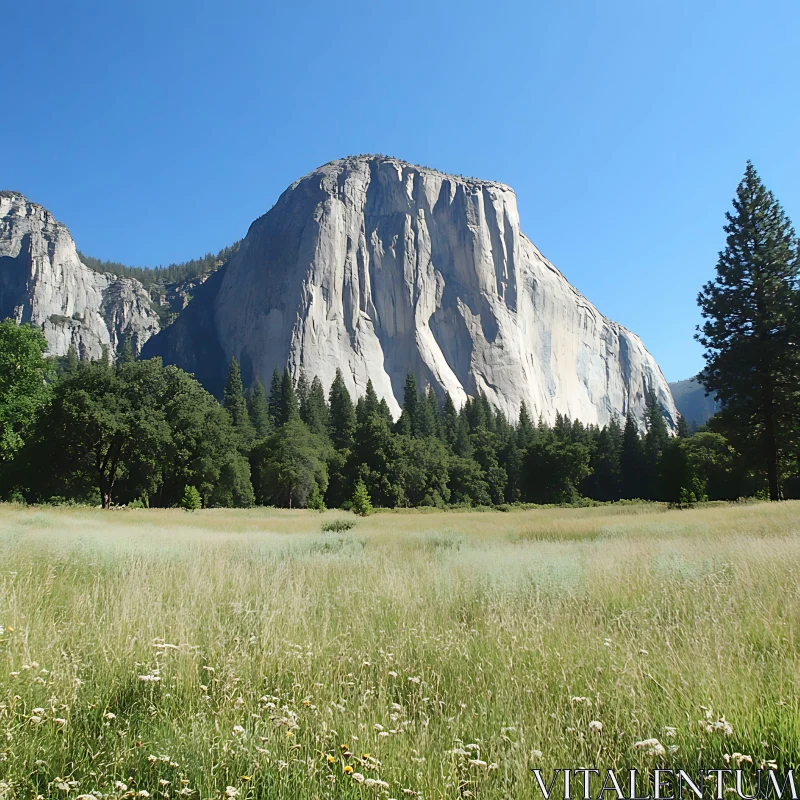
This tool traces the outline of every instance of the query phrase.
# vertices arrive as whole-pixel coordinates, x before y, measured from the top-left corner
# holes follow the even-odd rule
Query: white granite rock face
[[[66,227],[55,220],[47,210],[16,193],[0,191],[0,318],[10,317],[21,323],[29,322],[42,328],[48,341],[48,354],[64,355],[73,343],[80,358],[100,359],[105,345],[113,359],[123,337],[130,336],[133,349],[138,353],[146,341],[159,330],[158,317],[151,307],[148,294],[138,281],[95,272],[80,261],[73,241]]]
[[[340,366],[351,394],[361,396],[369,379],[397,416],[407,371],[413,369],[421,386],[432,385],[441,394],[449,392],[457,406],[480,391],[514,420],[524,400],[534,416],[553,422],[557,411],[588,424],[603,424],[630,411],[643,423],[646,391],[652,386],[670,424],[677,424],[677,414],[668,385],[655,361],[636,335],[602,316],[535,247],[520,230],[515,193],[506,185],[451,176],[388,158],[367,156],[336,160],[303,177],[286,190],[271,211],[253,223],[241,247],[228,265],[213,304],[213,327],[226,360],[235,354],[251,377],[268,385],[272,371],[288,363],[295,375],[302,367],[310,378],[317,374],[327,388]]]

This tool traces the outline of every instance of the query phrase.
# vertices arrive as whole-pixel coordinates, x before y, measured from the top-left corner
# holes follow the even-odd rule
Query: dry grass
[[[708,507],[683,512],[648,506],[498,513],[385,513],[362,520],[349,533],[321,533],[322,522],[345,514],[296,511],[101,511],[0,506],[0,795],[73,797],[90,792],[111,796],[238,797],[459,797],[532,797],[531,767],[722,767],[724,755],[738,752],[783,768],[800,764],[799,622],[800,503]],[[649,755],[635,744],[657,737],[666,752]]]

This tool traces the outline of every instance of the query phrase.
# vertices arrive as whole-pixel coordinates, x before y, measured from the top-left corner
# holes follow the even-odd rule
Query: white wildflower
[[[596,720],[591,720],[588,727],[591,733],[599,734],[602,730],[603,726],[601,721]]]
[[[645,755],[654,756],[661,756],[665,755],[666,751],[664,747],[657,738],[651,738],[634,743],[635,749],[643,751]]]

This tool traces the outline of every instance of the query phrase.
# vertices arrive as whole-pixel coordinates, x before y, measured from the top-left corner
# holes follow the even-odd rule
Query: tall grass
[[[534,797],[530,767],[719,768],[735,752],[782,769],[800,764],[800,687],[798,575],[800,571],[800,503],[729,506],[680,511],[648,506],[491,513],[380,514],[357,521],[352,530],[322,532],[322,525],[342,516],[299,511],[116,511],[0,507],[0,793],[13,797],[73,797],[93,792],[112,797],[406,797]],[[656,751],[636,743],[658,738]]]

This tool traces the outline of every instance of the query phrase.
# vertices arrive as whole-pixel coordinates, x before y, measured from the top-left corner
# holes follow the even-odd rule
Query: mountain
[[[719,409],[719,405],[714,397],[706,396],[704,387],[695,378],[669,383],[677,409],[680,414],[686,419],[690,426],[699,426],[705,424]]]
[[[269,212],[254,222],[237,252],[200,287],[176,321],[145,344],[143,356],[159,356],[196,374],[208,388],[219,393],[231,356],[240,361],[246,385],[257,379],[268,386],[273,369],[288,365],[295,375],[302,369],[329,386],[338,366],[352,395],[361,396],[369,379],[395,415],[399,413],[406,373],[413,370],[420,385],[432,385],[440,395],[449,392],[457,406],[480,392],[513,419],[523,403],[551,423],[558,411],[588,423],[601,424],[630,412],[643,423],[646,391],[652,387],[670,425],[676,425],[677,413],[670,390],[655,361],[636,335],[606,318],[568,282],[520,230],[515,193],[503,184],[448,175],[383,156],[359,156],[330,162],[292,184]]]
[[[160,329],[158,316],[151,306],[150,297],[138,281],[93,271],[81,262],[69,231],[45,209],[15,192],[0,191],[0,319],[8,317],[42,327],[48,342],[50,355],[64,355],[72,344],[81,358],[96,359],[101,357],[105,347],[113,358],[123,338],[129,337],[135,354],[139,352],[147,340]]]

